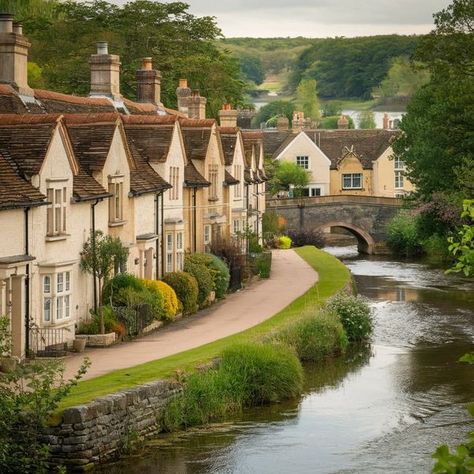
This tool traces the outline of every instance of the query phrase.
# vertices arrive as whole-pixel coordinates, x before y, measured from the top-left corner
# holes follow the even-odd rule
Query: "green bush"
[[[339,317],[335,314],[322,311],[318,313],[306,314],[282,329],[272,335],[273,339],[281,343],[288,345],[294,349],[300,360],[307,361],[317,361],[329,356],[340,354],[345,350],[348,344],[348,339],[346,333]]]
[[[197,279],[192,275],[186,272],[174,272],[170,273],[167,273],[162,280],[173,288],[182,306],[183,312],[185,314],[191,314],[195,312],[199,306],[197,304],[199,291]]]
[[[169,320],[173,320],[177,313],[179,309],[179,302],[176,293],[171,286],[162,281],[158,280],[142,280],[144,284],[150,291],[155,292],[160,294],[163,300],[164,314],[164,319]]]
[[[104,285],[103,292],[103,299],[104,303],[109,304],[109,303],[116,304],[116,300],[119,290],[123,288],[131,288],[139,292],[145,289],[144,283],[138,278],[131,274],[123,272],[125,273],[118,273]]]
[[[426,255],[427,259],[432,263],[441,264],[447,264],[451,262],[452,258],[449,253],[449,244],[447,239],[444,235],[435,234],[423,241],[423,251]]]
[[[109,304],[102,307],[102,311],[104,319],[105,332],[107,333],[116,332],[119,336],[123,336],[126,331],[126,329],[121,322],[119,322],[112,308]],[[98,314],[92,314],[91,319],[87,321],[79,323],[78,334],[100,334],[100,318]]]
[[[229,269],[222,259],[217,256],[212,254],[195,253],[186,256],[186,261],[198,264],[205,265],[209,270],[213,279],[215,292],[217,298],[223,298],[226,294],[228,289],[230,278],[230,274]]]
[[[289,249],[291,248],[292,242],[291,238],[287,236],[281,236],[277,238],[276,243],[276,247],[280,249]]]
[[[268,251],[257,255],[255,259],[254,265],[255,269],[255,274],[259,275],[262,278],[270,278],[272,259],[272,252]]]
[[[398,256],[405,256],[407,257],[419,255],[423,252],[420,236],[418,232],[418,228],[415,217],[405,213],[400,213],[391,220],[388,225],[388,229],[387,244],[394,254]]]
[[[295,397],[301,393],[303,378],[303,369],[297,358],[291,350],[284,346],[276,346],[268,344],[246,343],[232,346],[223,352],[219,368],[192,374],[184,385],[182,395],[172,400],[166,407],[163,418],[163,427],[169,431],[221,420],[230,415],[240,411],[244,407],[259,405],[263,403],[273,402]]]
[[[368,339],[372,333],[373,329],[373,322],[370,308],[366,300],[359,296],[354,296],[341,292],[331,299],[326,306],[327,310],[338,315],[346,332],[348,338],[350,342],[361,341]]]
[[[203,264],[194,263],[188,259],[185,259],[184,266],[184,271],[194,276],[198,284],[198,299],[197,301],[200,308],[204,307],[208,304],[208,300],[211,293],[214,289],[214,283],[213,278],[211,272],[207,266]]]

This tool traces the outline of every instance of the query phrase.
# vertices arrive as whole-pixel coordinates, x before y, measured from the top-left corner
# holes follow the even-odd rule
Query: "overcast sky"
[[[246,36],[251,37],[287,37],[304,36],[308,37],[361,36],[392,33],[409,34],[428,33],[433,27],[432,14],[446,7],[451,2],[448,0],[188,0],[191,12],[196,15],[206,15],[215,16],[218,24],[226,37]],[[124,4],[126,0],[108,0]]]

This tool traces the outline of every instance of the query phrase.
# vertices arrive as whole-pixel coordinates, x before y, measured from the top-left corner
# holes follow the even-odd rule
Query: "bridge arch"
[[[358,242],[358,250],[363,253],[370,254],[375,254],[375,246],[376,244],[374,239],[368,232],[361,228],[350,223],[342,221],[329,221],[331,222],[323,223],[316,228],[322,231],[322,230],[326,228],[336,227],[340,227],[348,230],[351,234],[355,236]]]

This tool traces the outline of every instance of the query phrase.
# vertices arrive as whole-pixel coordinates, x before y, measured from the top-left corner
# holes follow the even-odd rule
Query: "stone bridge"
[[[402,200],[394,198],[347,195],[334,195],[317,197],[267,200],[266,207],[267,211],[273,211],[285,218],[288,229],[318,229],[322,230],[326,228],[339,227],[346,229],[358,239],[358,251],[369,254],[382,254],[387,253],[386,240],[386,228],[389,221],[398,211],[402,206]]]

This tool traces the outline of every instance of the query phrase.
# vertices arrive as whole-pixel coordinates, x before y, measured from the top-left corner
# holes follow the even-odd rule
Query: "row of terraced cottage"
[[[118,238],[129,248],[127,271],[146,279],[159,278],[165,273],[182,269],[185,252],[205,251],[215,238],[227,239],[247,228],[259,233],[265,202],[265,180],[261,132],[240,130],[236,125],[238,112],[226,104],[220,112],[220,125],[205,117],[206,99],[188,87],[184,79],[177,88],[178,110],[169,110],[160,102],[160,73],[152,68],[151,59],[145,58],[141,69],[137,71],[137,102],[129,101],[120,94],[120,61],[118,55],[108,54],[107,43],[98,43],[97,54],[91,55],[91,92],[88,98],[29,88],[27,81],[27,57],[29,45],[20,25],[7,15],[0,16],[0,315],[10,316],[13,340],[13,355],[23,357],[28,348],[29,327],[66,328],[65,339],[73,340],[77,323],[88,315],[94,304],[94,279],[80,270],[80,253],[92,230],[98,230]]]

